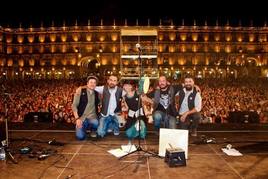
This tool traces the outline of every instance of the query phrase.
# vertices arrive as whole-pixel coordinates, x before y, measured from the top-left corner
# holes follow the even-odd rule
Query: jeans
[[[154,126],[158,131],[161,126],[162,123],[163,127],[164,128],[176,129],[176,118],[161,111],[158,110],[154,112],[153,115]]]
[[[96,131],[98,127],[98,123],[99,123],[97,119],[90,119],[86,118],[83,122],[82,124],[82,128],[77,128],[76,126],[76,138],[79,140],[84,140],[86,137],[86,133],[87,129],[90,129],[92,133],[93,132],[97,132]]]
[[[107,133],[109,128],[113,130],[115,135],[118,135],[119,133],[119,120],[117,115],[111,116],[113,115],[110,115],[106,117],[101,117],[100,120],[99,126],[97,130],[97,132],[100,137],[104,137]]]

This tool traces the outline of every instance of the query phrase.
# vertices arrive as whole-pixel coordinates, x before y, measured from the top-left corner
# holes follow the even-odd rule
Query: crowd
[[[230,112],[235,112],[242,111],[253,112],[259,115],[260,123],[268,122],[268,83],[267,79],[257,80],[244,80],[226,81],[222,81],[218,79],[216,80],[212,80],[198,81],[202,92],[203,104],[203,122],[216,122],[225,123],[230,122],[229,116]]]
[[[13,122],[23,122],[25,115],[30,112],[51,112],[53,115],[53,122],[62,122],[73,123],[74,119],[71,108],[72,100],[73,95],[76,88],[83,83],[83,81],[63,80],[27,80],[23,81],[9,81],[4,84],[3,85],[5,89],[5,93],[8,93],[10,95],[3,95],[0,103],[0,107],[3,116],[6,107],[8,115],[8,118]]]
[[[1,116],[0,118],[2,121],[4,116],[6,107],[9,120],[13,122],[23,122],[25,115],[30,112],[51,112],[53,116],[53,122],[58,122],[75,123],[75,119],[72,110],[72,104],[73,96],[77,87],[85,84],[85,79],[79,80],[35,80],[13,81],[5,81],[2,85],[0,106]],[[268,83],[267,79],[250,79],[230,80],[208,79],[197,79],[196,84],[200,87],[202,96],[202,123],[229,123],[229,113],[236,111],[247,111],[256,112],[259,116],[261,124],[268,122]],[[99,82],[99,84],[103,84],[105,82]]]

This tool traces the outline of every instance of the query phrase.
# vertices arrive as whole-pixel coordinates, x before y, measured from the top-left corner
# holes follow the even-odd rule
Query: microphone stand
[[[157,154],[153,152],[149,151],[146,150],[141,147],[141,118],[140,114],[141,116],[141,112],[140,110],[142,105],[141,104],[141,94],[139,94],[138,105],[138,110],[139,110],[137,119],[139,128],[138,141],[138,145],[135,145],[137,150],[133,151],[134,152],[129,152],[129,153],[119,158],[119,160],[125,157],[135,153],[137,152],[139,153],[141,151],[154,157],[161,158],[163,158]],[[141,81],[142,75],[142,67],[143,69],[142,64],[141,53],[141,49],[139,44],[136,44],[136,48],[137,47],[139,52],[138,55],[139,63],[140,67],[139,74],[139,82]],[[143,93],[143,92],[144,91],[140,92]]]
[[[6,159],[10,159],[14,164],[17,164],[18,163],[14,156],[13,156],[9,147],[9,138],[8,121],[8,112],[7,103],[7,99],[11,97],[9,96],[12,94],[6,93],[6,89],[2,84],[3,94],[2,93],[4,100],[4,108],[5,112],[4,116],[5,120],[5,128],[6,138],[3,142],[2,140],[2,145],[4,148],[6,156]]]

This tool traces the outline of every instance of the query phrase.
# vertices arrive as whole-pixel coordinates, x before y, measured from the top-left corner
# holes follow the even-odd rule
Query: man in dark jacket
[[[192,136],[197,136],[197,130],[198,124],[201,118],[201,114],[200,113],[202,106],[202,100],[200,92],[195,89],[194,84],[194,80],[192,77],[188,76],[189,77],[185,77],[184,83],[184,87],[175,95],[179,96],[179,104],[180,128],[185,129],[189,129]]]
[[[97,129],[98,134],[100,137],[104,137],[110,128],[111,129],[113,130],[114,135],[119,135],[119,123],[121,111],[121,104],[123,92],[123,89],[117,86],[118,84],[118,77],[113,75],[109,76],[109,77],[107,81],[107,85],[101,86],[96,87],[95,90],[99,92],[102,96],[102,105],[98,130]]]
[[[87,79],[87,84],[86,86],[82,86],[77,89],[75,94],[74,97],[72,107],[73,113],[76,120],[76,135],[77,139],[82,140],[86,139],[86,131],[89,127],[91,131],[91,132],[90,136],[94,138],[97,136],[96,131],[98,127],[98,123],[97,116],[99,101],[98,92],[94,90],[96,86],[98,78],[94,76],[89,76]]]
[[[148,94],[148,96],[152,98],[154,102],[154,106],[153,117],[154,125],[157,131],[158,131],[161,126],[161,124],[164,128],[168,128],[175,129],[176,127],[176,121],[177,111],[175,105],[175,95],[181,88],[182,90],[182,85],[170,85],[165,76],[160,76],[159,79],[158,85],[159,89],[155,89],[155,90]]]

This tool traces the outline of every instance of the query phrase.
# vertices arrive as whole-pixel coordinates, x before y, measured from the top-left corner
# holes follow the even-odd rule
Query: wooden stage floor
[[[186,167],[181,167],[169,168],[164,160],[147,155],[142,152],[136,153],[119,160],[106,151],[117,148],[128,143],[123,131],[119,136],[114,136],[110,134],[103,139],[94,141],[90,139],[83,141],[76,141],[73,130],[10,130],[10,136],[11,142],[10,148],[19,164],[14,164],[10,161],[0,163],[1,171],[0,178],[7,179],[25,178],[29,179],[42,178],[75,178],[79,179],[86,178],[105,178],[118,179],[131,178],[135,179],[140,178],[156,179],[175,178],[224,178],[236,179],[245,178],[268,178],[268,130],[246,130],[198,131],[198,137],[189,137],[189,154]],[[152,152],[158,152],[158,137],[153,131],[149,131],[146,139],[141,141],[142,148]],[[53,154],[44,160],[39,160],[35,157],[30,159],[29,154],[20,154],[18,150],[26,146],[30,147],[36,152],[45,151]],[[236,157],[228,156],[222,152],[221,148],[226,147],[227,144],[231,144],[234,148],[239,150],[244,156]],[[210,143],[205,144],[201,142],[201,135],[211,138],[215,138],[216,144]],[[55,138],[58,141],[64,143],[64,146],[60,146],[48,145],[48,141]],[[138,144],[137,139],[133,143]]]

